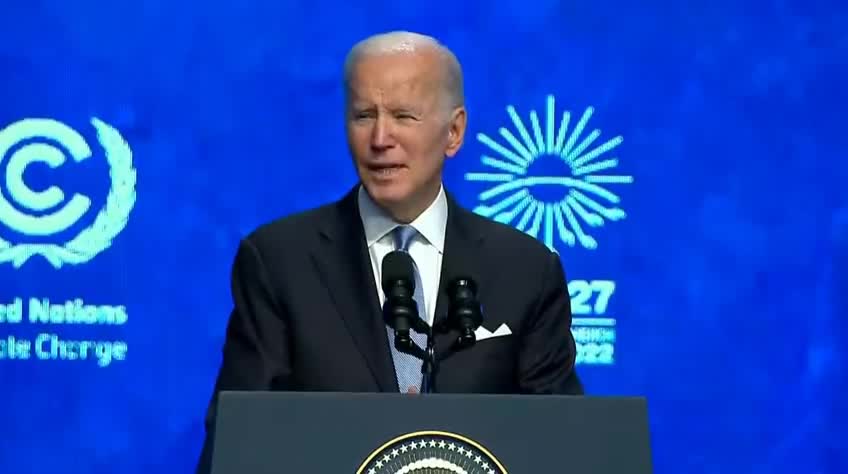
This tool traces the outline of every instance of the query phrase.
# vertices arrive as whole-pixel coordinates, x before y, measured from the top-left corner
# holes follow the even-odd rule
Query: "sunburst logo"
[[[619,136],[600,142],[601,130],[595,129],[583,137],[595,109],[589,106],[571,129],[572,112],[564,111],[557,127],[554,95],[547,98],[546,119],[543,132],[537,111],[530,111],[530,131],[511,104],[506,109],[517,134],[505,127],[499,128],[499,133],[504,142],[500,142],[483,133],[478,134],[476,138],[492,152],[481,156],[481,163],[493,171],[466,173],[466,180],[492,184],[479,195],[480,204],[474,209],[475,213],[513,226],[542,241],[551,249],[555,249],[555,238],[572,248],[578,244],[584,248],[594,250],[599,246],[589,229],[601,227],[608,221],[618,221],[626,217],[625,211],[619,207],[622,198],[607,186],[633,183],[633,176],[614,173],[620,162],[612,153],[624,140]]]

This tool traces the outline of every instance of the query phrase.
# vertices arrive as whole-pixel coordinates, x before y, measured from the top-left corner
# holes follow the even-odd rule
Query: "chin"
[[[365,183],[366,189],[373,200],[378,204],[384,207],[393,207],[397,205],[411,200],[413,193],[409,186],[404,183],[372,183]]]

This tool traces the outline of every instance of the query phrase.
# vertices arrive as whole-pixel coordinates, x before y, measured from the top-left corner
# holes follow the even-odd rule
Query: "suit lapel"
[[[484,286],[481,280],[486,276],[484,261],[479,257],[483,240],[483,236],[474,224],[474,217],[470,211],[463,209],[448,193],[448,216],[445,234],[445,242],[440,279],[439,290],[437,298],[434,325],[446,320],[449,300],[447,292],[447,288],[452,280],[460,276],[472,278],[478,283],[478,289]],[[436,344],[440,352],[449,348],[457,336],[457,331],[437,337]]]
[[[320,251],[313,253],[312,257],[320,274],[326,283],[332,299],[343,319],[356,345],[364,357],[381,391],[388,392],[398,392],[397,383],[394,373],[385,325],[382,321],[381,308],[370,258],[356,200],[355,188],[334,207],[335,214],[325,222],[321,229]]]

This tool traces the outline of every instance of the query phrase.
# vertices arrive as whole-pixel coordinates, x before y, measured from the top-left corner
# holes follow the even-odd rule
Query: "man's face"
[[[402,217],[406,213],[411,220],[434,199],[440,187],[443,163],[446,156],[453,156],[460,147],[466,118],[463,110],[453,111],[449,110],[442,78],[441,65],[434,54],[428,52],[369,56],[359,61],[352,72],[349,84],[346,118],[346,129],[349,146],[360,178],[370,195],[378,204]]]

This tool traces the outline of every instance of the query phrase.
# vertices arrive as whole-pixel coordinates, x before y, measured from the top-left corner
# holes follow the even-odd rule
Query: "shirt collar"
[[[410,224],[434,247],[443,254],[447,217],[447,202],[444,187],[441,185],[439,193],[433,203]],[[384,211],[377,206],[361,184],[358,191],[358,203],[360,215],[363,225],[367,244],[369,248],[382,238],[401,224],[397,223]]]

